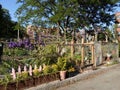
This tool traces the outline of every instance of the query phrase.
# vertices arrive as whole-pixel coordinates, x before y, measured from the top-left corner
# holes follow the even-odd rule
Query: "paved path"
[[[59,88],[56,90],[120,90],[120,63],[119,66],[114,68],[111,70],[97,76],[96,77],[81,81],[75,83],[64,87]]]

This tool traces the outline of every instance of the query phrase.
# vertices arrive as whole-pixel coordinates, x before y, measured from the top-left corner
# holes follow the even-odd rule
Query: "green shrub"
[[[43,74],[47,74],[52,73],[53,70],[52,70],[51,66],[48,66],[48,65],[44,67],[43,70]]]
[[[37,77],[38,75],[39,77],[40,73],[38,69],[34,69],[33,72],[33,76]]]
[[[66,70],[67,68],[67,61],[66,57],[59,57],[57,63],[59,71]]]
[[[29,73],[27,71],[23,71],[21,74],[21,79],[24,79],[22,80],[29,78]]]
[[[58,70],[58,65],[57,64],[53,64],[52,66],[53,72],[58,72],[59,68]]]

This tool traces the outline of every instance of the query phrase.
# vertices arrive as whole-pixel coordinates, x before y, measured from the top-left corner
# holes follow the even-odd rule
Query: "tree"
[[[0,5],[0,22],[1,20],[0,27],[0,31],[1,29],[0,34],[0,38],[4,38],[15,37],[15,33],[14,35],[15,31],[13,31],[13,27],[15,24],[15,22],[11,20],[11,18],[8,10],[3,8],[2,9],[2,5]]]
[[[107,26],[111,24],[111,21],[114,21],[114,17],[112,13],[115,9],[114,7],[116,7],[119,0],[17,0],[17,3],[21,3],[21,5],[17,10],[16,12],[17,16],[19,19],[23,24],[28,23],[38,24],[39,25],[44,23],[49,25],[49,23],[53,23],[60,26],[65,33],[66,33],[66,29],[64,28],[70,27],[77,28],[87,26],[89,27],[91,25],[94,29],[94,25],[98,24],[101,25]],[[75,30],[74,28],[73,30]]]
[[[6,35],[8,31],[7,31],[9,27],[9,24],[7,23],[10,23],[10,18],[11,20],[8,10],[2,8],[2,4],[0,7],[1,7],[0,10],[0,22],[1,20],[0,31],[1,29],[0,33],[1,31],[0,36],[1,36],[6,33]]]
[[[0,6],[0,22],[1,20],[0,25],[0,31],[1,29],[0,34],[0,38],[16,38],[17,36],[17,31],[15,31],[19,29],[17,28],[18,26],[18,22],[16,22],[12,21],[8,10],[4,8],[3,9],[1,4]],[[20,31],[20,35],[22,38],[22,34],[24,34],[23,29],[23,28],[21,25],[20,30],[23,30],[21,31]]]

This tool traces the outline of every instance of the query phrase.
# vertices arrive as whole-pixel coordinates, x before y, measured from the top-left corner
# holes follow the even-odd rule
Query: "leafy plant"
[[[21,79],[25,79],[29,78],[29,73],[27,71],[23,71],[21,74]]]
[[[3,82],[1,82],[5,85],[6,85],[10,82],[14,82],[16,80],[13,80],[12,76],[10,74],[6,74],[4,78],[3,77]]]
[[[17,73],[16,75],[17,79],[16,77],[17,81],[24,79],[23,78],[23,77],[21,73]]]
[[[77,63],[75,64],[80,64],[81,62],[81,55],[75,54],[72,59]]]
[[[59,57],[57,62],[58,68],[61,72],[61,70],[66,70],[67,68],[67,61],[66,57]]]
[[[5,85],[5,83],[3,78],[0,78],[0,85]]]
[[[39,65],[45,63],[43,64],[50,65],[56,63],[57,61],[58,56],[59,56],[57,52],[56,51],[56,46],[52,44],[53,45],[47,45],[44,47],[39,47],[37,52],[36,50],[36,54],[34,51],[33,57],[37,58],[36,59],[35,62],[38,62],[35,64],[39,63]]]
[[[15,48],[14,50],[15,56],[21,56],[28,55],[28,51],[25,49],[19,48]]]
[[[43,68],[43,73],[46,74],[52,73],[53,70],[52,70],[51,66],[48,65]]]
[[[39,77],[40,73],[38,69],[34,69],[33,71],[33,75],[37,77],[38,75]]]
[[[58,72],[59,68],[58,70],[58,65],[57,64],[53,64],[52,66],[53,72]]]

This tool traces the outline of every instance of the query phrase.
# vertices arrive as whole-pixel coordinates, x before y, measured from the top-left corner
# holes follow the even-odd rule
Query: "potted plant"
[[[66,78],[67,66],[67,58],[65,57],[59,57],[57,62],[58,68],[60,72],[60,80],[64,80]]]
[[[78,73],[75,69],[75,67],[70,67],[68,70],[68,75],[67,73],[68,77],[68,78],[74,76]]]

